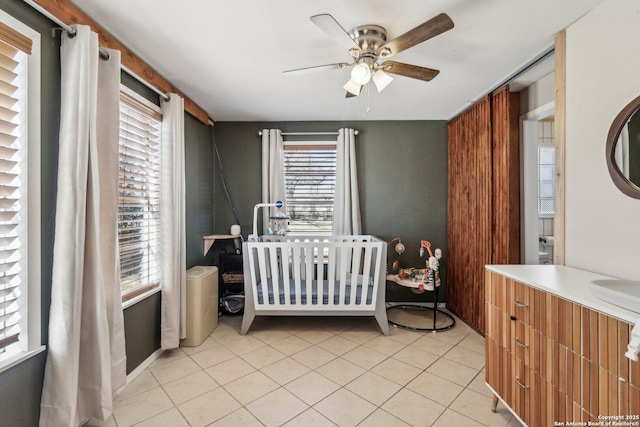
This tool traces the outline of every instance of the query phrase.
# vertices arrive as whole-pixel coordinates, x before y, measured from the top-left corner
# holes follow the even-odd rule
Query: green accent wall
[[[124,310],[125,343],[126,347],[127,362],[126,371],[128,375],[160,347],[161,295],[159,292],[131,306]]]
[[[426,256],[420,259],[419,252],[420,240],[425,239],[443,250],[444,258],[441,275],[446,278],[447,216],[447,138],[446,121],[369,121],[335,122],[323,121],[319,122],[216,122],[214,129],[226,182],[240,219],[242,234],[246,237],[251,231],[254,205],[261,202],[261,137],[257,134],[263,128],[276,128],[286,132],[331,132],[343,127],[350,127],[360,131],[356,139],[358,173],[363,229],[363,233],[377,236],[387,241],[399,236],[406,247],[406,252],[399,257],[391,246],[388,252],[389,265],[397,259],[402,267],[424,267]],[[236,222],[224,193],[217,165],[216,166],[214,233],[227,234],[230,226]],[[389,283],[386,301],[432,301],[433,293],[414,294],[410,289]],[[439,294],[439,300],[444,301],[444,289]]]
[[[60,71],[59,52],[60,42],[59,33],[54,39],[51,32],[53,26],[49,20],[37,13],[24,2],[13,0],[0,0],[0,9],[41,33],[41,195],[42,214],[41,219],[41,263],[42,285],[41,293],[42,321],[42,343],[48,342],[48,319],[51,296],[51,277],[53,254],[57,177],[59,121],[60,113]],[[7,426],[38,426],[40,401],[46,356],[44,352],[0,374],[0,412]]]
[[[51,29],[57,26],[21,0],[0,0],[0,9],[41,33],[41,123],[42,261],[41,269],[42,273],[42,344],[48,343],[48,325],[51,290],[57,185],[58,143],[60,112],[60,32],[53,38]],[[213,154],[209,127],[185,113],[186,205],[186,231],[187,248],[186,259],[187,267],[209,263],[202,254],[202,236],[213,233]],[[38,426],[46,351],[0,374],[0,411],[4,420],[2,426]],[[128,374],[160,347],[160,294],[158,293],[124,310],[127,359]],[[158,96],[135,79],[123,72],[121,76],[122,83],[158,105]]]
[[[210,127],[204,125],[191,115],[185,114],[185,145],[186,219],[186,268],[188,269],[196,265],[209,265],[210,259],[203,256],[203,236],[213,234],[214,202],[214,183],[213,179],[214,169],[213,165],[214,159],[213,155],[212,132]]]

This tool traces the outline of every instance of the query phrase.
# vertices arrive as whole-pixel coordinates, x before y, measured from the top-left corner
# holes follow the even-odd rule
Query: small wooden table
[[[238,249],[241,247],[241,242],[242,236],[238,235],[206,235],[208,236],[203,236],[204,246],[203,245],[204,252],[205,257],[215,241],[215,240],[228,239],[233,239],[234,241],[235,248]]]
[[[433,311],[433,322],[431,328],[424,328],[402,324],[395,322],[388,316],[389,322],[395,326],[411,330],[436,332],[448,330],[454,327],[456,322],[453,316],[448,313],[438,309],[438,291],[439,285],[429,290],[426,285],[420,280],[415,281],[411,279],[400,279],[397,274],[390,274],[386,276],[386,280],[394,282],[399,285],[407,287],[419,289],[420,285],[424,285],[427,292],[433,292],[433,308],[412,304],[406,304],[394,305],[387,308],[387,313],[393,310],[421,311]],[[438,317],[444,318],[445,322],[442,326],[438,326]]]

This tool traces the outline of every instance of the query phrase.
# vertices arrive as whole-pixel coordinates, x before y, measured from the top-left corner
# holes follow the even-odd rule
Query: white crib
[[[256,315],[365,316],[375,316],[383,333],[389,336],[389,328],[386,313],[385,298],[386,242],[369,235],[351,236],[295,236],[263,236],[263,241],[243,242],[243,262],[245,290],[245,304],[241,334],[246,334]]]

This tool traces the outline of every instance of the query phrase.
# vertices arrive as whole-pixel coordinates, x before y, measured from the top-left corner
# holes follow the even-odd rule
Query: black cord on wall
[[[229,191],[225,178],[224,174],[221,160],[219,152],[217,145],[214,131],[213,127],[210,127],[210,133],[211,135],[219,172],[220,177],[225,196],[232,210],[232,212],[236,221],[236,224],[240,224],[240,220],[234,204]]]

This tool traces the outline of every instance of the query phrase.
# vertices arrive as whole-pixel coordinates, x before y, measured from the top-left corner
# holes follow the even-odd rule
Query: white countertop
[[[606,279],[615,279],[611,277],[587,271],[565,266],[555,265],[487,265],[486,269],[503,275],[510,278],[565,299],[578,303],[589,308],[633,324],[640,321],[640,314],[606,302],[592,295],[589,289],[589,282],[593,280]]]

